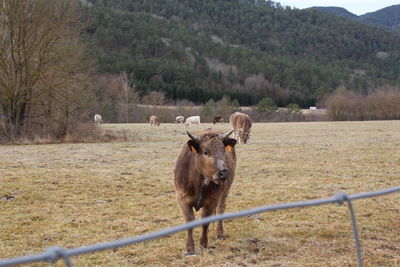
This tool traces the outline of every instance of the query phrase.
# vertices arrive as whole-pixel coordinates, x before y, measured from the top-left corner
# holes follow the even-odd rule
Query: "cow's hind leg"
[[[181,202],[183,201],[178,201],[184,217],[186,223],[187,223],[194,220],[195,218],[192,207],[184,203]],[[188,255],[194,255],[195,253],[193,235],[193,229],[189,229],[187,232],[186,249],[187,256]]]
[[[204,248],[207,248],[208,246],[208,232],[209,224],[207,224],[202,226],[202,233],[200,239],[200,246]],[[202,218],[210,216],[214,214],[215,208],[216,205],[208,205],[210,206],[203,207]]]

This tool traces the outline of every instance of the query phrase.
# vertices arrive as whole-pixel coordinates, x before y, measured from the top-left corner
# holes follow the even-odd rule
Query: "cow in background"
[[[185,120],[184,116],[177,116],[175,120],[175,123],[180,123],[182,125],[183,124]]]
[[[236,162],[235,146],[236,140],[228,137],[233,131],[223,134],[210,131],[206,131],[197,135],[193,135],[188,132],[190,139],[182,145],[181,150],[176,161],[174,172],[174,179],[177,201],[186,223],[195,220],[193,208],[197,211],[202,208],[202,218],[216,214],[224,213],[226,205],[225,203],[235,174]],[[193,228],[187,231],[186,253],[190,255],[195,254],[193,236]],[[200,239],[200,246],[207,249],[208,243],[207,233],[209,224],[202,226],[202,233]],[[217,222],[217,237],[222,238],[224,233],[223,228],[223,221]]]
[[[224,117],[220,116],[215,116],[213,122],[213,124],[220,123],[224,123]]]
[[[150,116],[149,120],[151,127],[152,125],[156,126],[159,126],[160,124],[159,117],[154,115],[153,115],[151,116]]]
[[[250,117],[246,114],[238,112],[234,112],[230,117],[230,122],[231,126],[234,131],[234,138],[236,138],[239,144],[247,144],[248,141],[250,137],[250,130],[252,126],[252,123]]]
[[[192,117],[188,117],[185,122],[185,127],[190,127],[190,125],[195,124],[199,125],[200,127],[200,116],[190,116]]]
[[[98,114],[95,114],[94,117],[94,121],[96,125],[100,125],[102,122],[102,116]]]

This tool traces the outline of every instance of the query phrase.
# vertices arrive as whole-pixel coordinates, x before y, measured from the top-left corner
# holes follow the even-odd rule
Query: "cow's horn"
[[[228,136],[232,134],[234,130],[230,130],[232,131],[222,134],[220,134],[220,137],[223,139],[227,138]]]
[[[198,136],[193,135],[191,134],[187,131],[188,136],[193,140],[196,141],[200,141],[200,137]]]

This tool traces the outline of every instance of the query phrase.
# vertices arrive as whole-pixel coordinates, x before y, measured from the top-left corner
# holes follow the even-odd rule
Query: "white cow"
[[[178,123],[183,124],[185,120],[184,116],[177,116],[175,120],[175,123]]]
[[[99,124],[102,123],[102,119],[101,115],[97,114],[95,114],[94,117],[94,121],[97,125],[101,125]]]
[[[185,122],[185,127],[190,127],[190,125],[195,124],[199,125],[200,127],[200,116],[190,116],[192,117],[188,117]]]

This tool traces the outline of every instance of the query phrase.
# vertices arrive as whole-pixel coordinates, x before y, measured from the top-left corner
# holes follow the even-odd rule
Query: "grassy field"
[[[48,247],[58,245],[65,249],[138,235],[182,223],[183,219],[176,204],[173,181],[173,170],[175,159],[182,143],[186,141],[185,129],[174,124],[163,124],[159,127],[151,127],[147,124],[122,124],[118,125],[102,125],[103,128],[122,132],[133,141],[118,143],[65,144],[0,146],[0,259],[41,252]],[[253,124],[251,145],[237,145],[238,163],[236,176],[227,204],[227,211],[236,211],[264,205],[321,198],[343,191],[349,194],[400,186],[400,121],[377,121],[373,122],[326,122]],[[198,244],[200,229],[195,229],[196,256],[184,257],[185,233],[180,233],[161,239],[117,249],[73,257],[74,266],[356,266],[353,237],[347,206],[326,205],[322,206],[266,213],[256,216],[227,221],[225,225],[227,240],[215,239],[216,224],[210,226],[210,248],[201,250]],[[357,201],[354,202],[359,227],[365,266],[400,266],[400,193]],[[212,128],[224,131],[229,130],[229,125],[202,124],[200,129]],[[60,260],[56,266],[65,266]],[[198,128],[194,126],[191,130],[195,133]],[[42,263],[30,266],[47,266]]]

